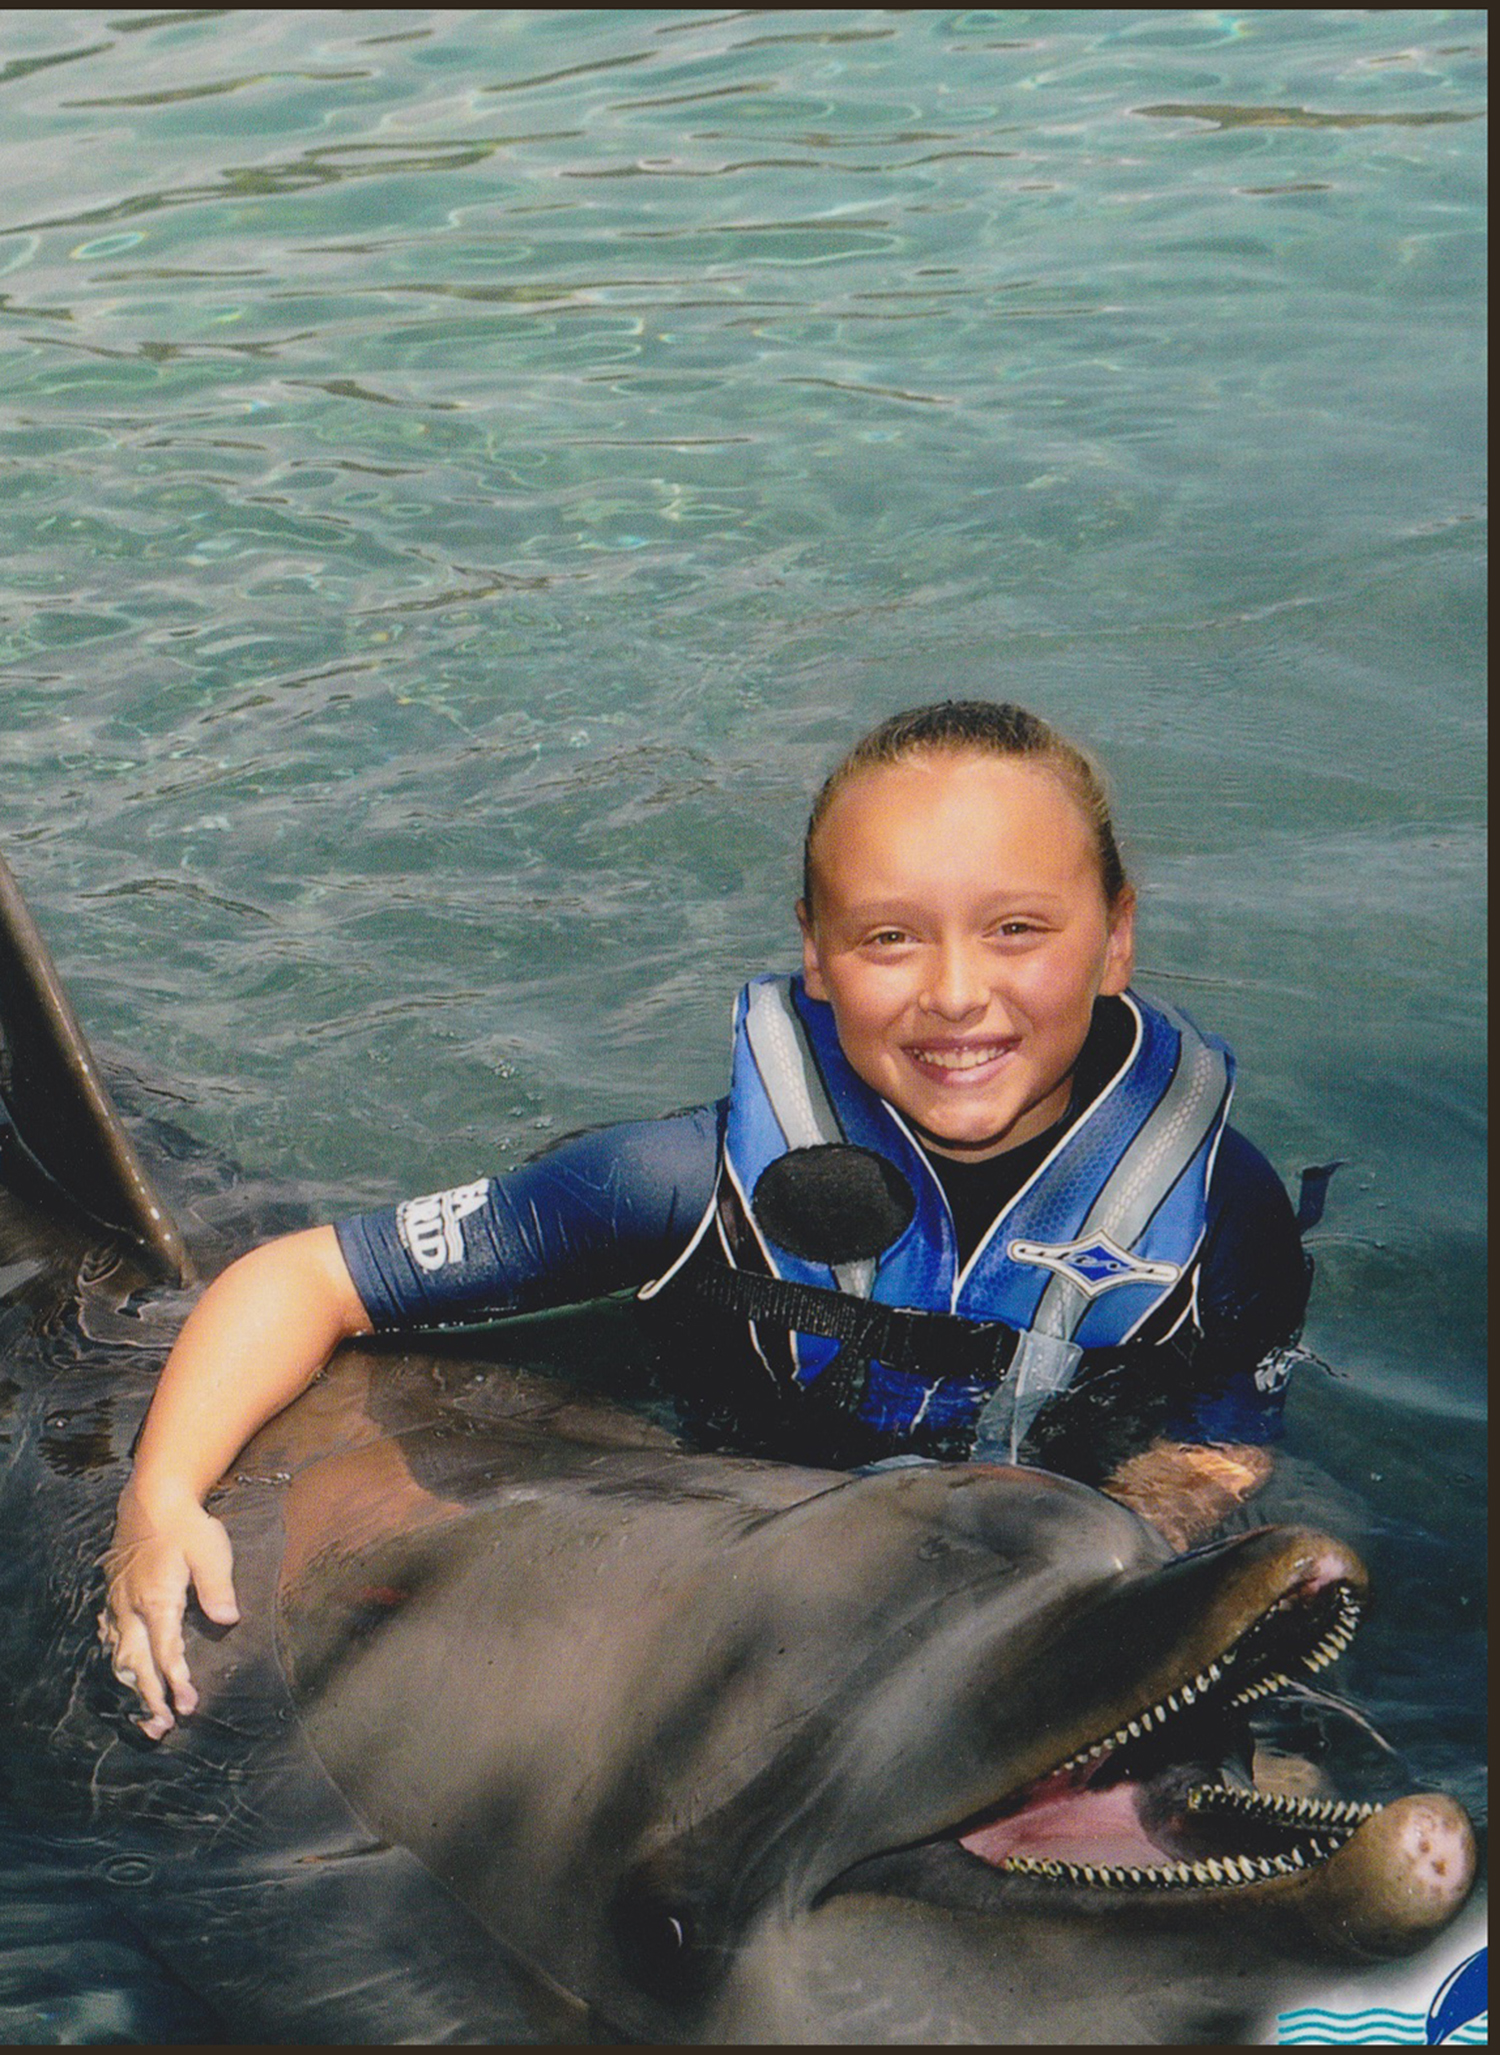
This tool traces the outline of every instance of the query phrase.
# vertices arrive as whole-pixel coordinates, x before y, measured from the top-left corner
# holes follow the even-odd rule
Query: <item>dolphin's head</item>
[[[338,1779],[393,1837],[412,1844],[509,1946],[620,2032],[655,2039],[737,2038],[767,2000],[751,1964],[775,1982],[820,1932],[897,1948],[937,1918],[989,1936],[1011,1966],[1067,1929],[1141,1951],[1234,1928],[1241,1964],[1331,1953],[1373,1958],[1415,1949],[1458,1910],[1473,1875],[1473,1840],[1458,1808],[1426,1796],[1375,1809],[1255,1790],[1246,1708],[1336,1657],[1351,1635],[1365,1580],[1357,1559],[1325,1535],[1272,1528],[1178,1558],[1132,1513],[1083,1487],[1038,1472],[933,1465],[847,1479],[762,1465],[616,1454],[507,1487],[495,1500],[377,1558],[326,1552],[296,1596],[293,1659],[314,1737]],[[444,1649],[464,1648],[465,1689],[444,1700]],[[350,1609],[350,1570],[363,1593],[382,1593],[379,1621]],[[782,2022],[791,2038],[819,2036],[799,2014]]]

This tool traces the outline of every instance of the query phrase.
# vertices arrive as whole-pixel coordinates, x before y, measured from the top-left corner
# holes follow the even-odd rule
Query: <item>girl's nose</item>
[[[947,1020],[958,1021],[985,1010],[990,995],[979,954],[960,943],[947,943],[937,946],[920,1003],[924,1009]]]

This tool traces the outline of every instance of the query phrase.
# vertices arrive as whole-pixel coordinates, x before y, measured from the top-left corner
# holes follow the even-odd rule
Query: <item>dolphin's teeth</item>
[[[1219,1857],[1228,1874],[1226,1881],[1250,1881],[1259,1876],[1290,1874],[1312,1862],[1327,1860],[1381,1807],[1364,1802],[1315,1799],[1214,1785],[1205,1785],[1192,1788],[1186,1795],[1185,1810],[1198,1815],[1211,1810],[1270,1821],[1303,1831],[1305,1838],[1275,1857],[1257,1859],[1244,1855]]]
[[[1316,1671],[1335,1661],[1351,1641],[1361,1611],[1358,1604],[1347,1591],[1342,1598],[1338,1615],[1332,1626],[1311,1652],[1303,1660],[1305,1668]]]
[[[1284,1688],[1292,1681],[1285,1671],[1255,1675],[1238,1690],[1216,1691],[1229,1667],[1240,1660],[1246,1636],[1223,1652],[1193,1677],[1117,1727],[1110,1735],[1078,1750],[1059,1765],[1060,1772],[1078,1771],[1168,1725],[1172,1715],[1178,1715],[1214,1694],[1219,1706],[1247,1706]],[[1210,1804],[1279,1819],[1313,1821],[1351,1830],[1380,1808],[1298,1800],[1251,1791],[1243,1793],[1214,1785],[1187,1794],[1190,1811]],[[1296,1660],[1303,1672],[1317,1672],[1335,1659],[1348,1646],[1361,1612],[1356,1599],[1344,1588],[1333,1620],[1311,1651]],[[1149,1870],[1141,1874],[1150,1882],[1210,1881],[1200,1864],[1189,1870]],[[1029,1872],[1097,1881],[1096,1870],[1069,1865],[1046,1867],[1016,1863]],[[1255,1625],[1298,1611],[1298,1602],[1288,1595],[1270,1608]],[[1230,1878],[1274,1873],[1262,1864],[1252,1868],[1247,1857],[1237,1869],[1231,1860]],[[1306,1856],[1298,1848],[1294,1858],[1275,1858],[1275,1863],[1293,1869],[1305,1866]],[[1107,1881],[1128,1881],[1124,1870],[1116,1878],[1106,1869],[1097,1873]],[[1318,1859],[1329,1851],[1314,1843]],[[1142,1880],[1132,1871],[1129,1880]]]

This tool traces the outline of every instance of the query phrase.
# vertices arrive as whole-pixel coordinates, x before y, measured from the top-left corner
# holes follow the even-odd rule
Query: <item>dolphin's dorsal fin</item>
[[[140,1162],[116,1112],[48,950],[4,858],[0,856],[0,1097],[25,1154],[88,1218],[139,1245],[154,1266],[179,1283],[191,1282],[193,1271],[180,1232]]]

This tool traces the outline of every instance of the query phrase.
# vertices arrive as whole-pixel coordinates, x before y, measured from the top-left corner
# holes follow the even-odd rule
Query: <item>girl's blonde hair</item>
[[[857,742],[827,778],[815,798],[805,833],[803,859],[803,899],[812,909],[813,845],[818,828],[837,793],[861,772],[937,752],[970,752],[1029,761],[1056,774],[1078,805],[1093,837],[1107,906],[1113,911],[1131,886],[1118,848],[1104,774],[1091,756],[1040,717],[1015,704],[983,701],[947,701],[894,714]]]

